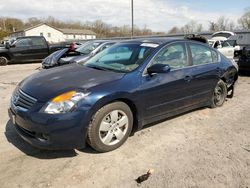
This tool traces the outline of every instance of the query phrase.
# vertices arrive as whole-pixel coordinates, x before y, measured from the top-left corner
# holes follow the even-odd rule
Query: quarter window
[[[211,50],[209,48],[202,45],[196,44],[190,44],[190,47],[193,61],[193,65],[199,65],[211,63],[215,62],[213,60],[213,59]]]
[[[186,51],[184,44],[179,43],[177,44],[173,44],[163,48],[157,55],[153,60],[153,64],[165,64],[170,66],[172,70],[173,69],[177,69],[182,68],[189,66],[188,63]]]

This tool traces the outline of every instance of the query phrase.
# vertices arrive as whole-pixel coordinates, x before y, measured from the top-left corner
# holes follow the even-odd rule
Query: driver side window
[[[18,40],[15,44],[16,47],[22,47],[31,46],[31,40],[29,39],[22,39]]]
[[[164,64],[169,65],[172,70],[175,69],[183,68],[189,66],[186,52],[186,48],[185,48],[184,44],[178,43],[174,44],[172,44],[165,47],[161,50],[153,60],[153,63],[151,64]]]

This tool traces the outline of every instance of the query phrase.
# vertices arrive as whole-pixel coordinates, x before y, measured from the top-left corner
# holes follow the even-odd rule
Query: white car
[[[219,51],[225,56],[229,59],[232,60],[234,59],[234,53],[236,49],[237,51],[240,47],[237,45],[236,40],[227,40],[231,37],[236,35],[235,33],[228,31],[218,31],[212,35],[212,38],[208,40],[210,46],[217,49]]]

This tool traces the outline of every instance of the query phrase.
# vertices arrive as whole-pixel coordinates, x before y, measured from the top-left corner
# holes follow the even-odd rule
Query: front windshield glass
[[[130,44],[123,43],[121,44],[117,44],[106,49],[90,59],[84,64],[85,66],[97,69],[106,70],[110,70],[116,72],[124,72],[124,73],[133,71],[143,63],[147,57],[151,54],[154,49],[154,48],[158,46],[157,44],[147,45],[139,43],[135,44]]]
[[[77,47],[76,51],[82,53],[80,54],[85,54],[85,55],[89,54],[98,47],[101,43],[102,42],[89,42],[85,44],[84,44],[78,48]]]
[[[222,47],[235,47],[236,43],[236,41],[232,40],[227,40],[222,43]]]

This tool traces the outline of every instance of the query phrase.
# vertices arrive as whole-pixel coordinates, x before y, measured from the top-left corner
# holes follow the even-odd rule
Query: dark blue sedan
[[[237,69],[234,64],[216,50],[203,43],[185,39],[146,39],[123,41],[101,52],[83,64],[74,64],[40,72],[29,77],[22,81],[15,90],[11,99],[11,107],[8,112],[19,135],[30,144],[40,148],[55,149],[84,148],[87,141],[96,151],[105,152],[116,149],[125,142],[132,131],[139,130],[145,125],[154,122],[188,111],[205,106],[214,107],[222,106],[227,96],[232,97],[235,83],[238,77]]]

